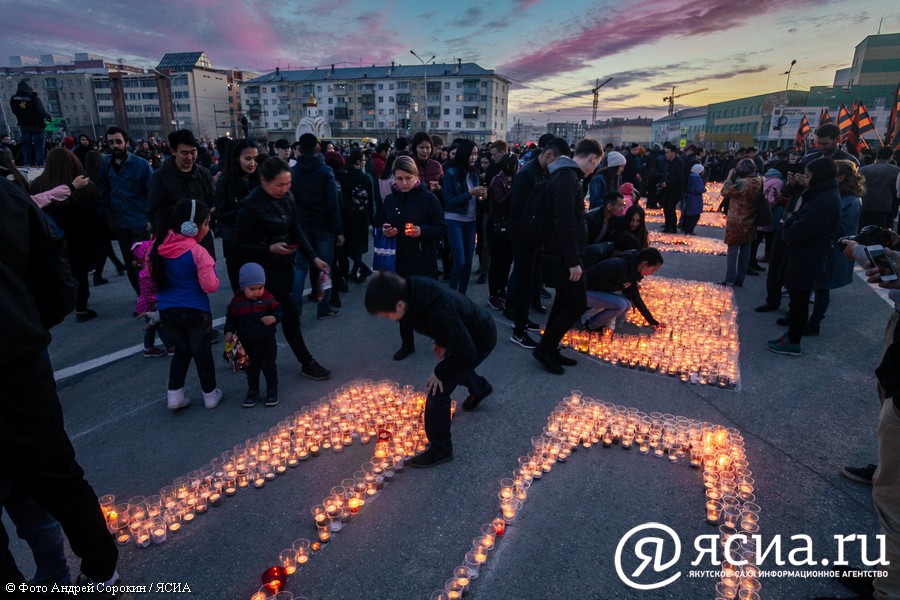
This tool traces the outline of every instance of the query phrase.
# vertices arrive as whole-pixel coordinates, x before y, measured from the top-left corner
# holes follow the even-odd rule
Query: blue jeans
[[[588,310],[582,317],[582,322],[587,324],[590,329],[596,330],[602,327],[608,327],[620,315],[628,311],[631,307],[630,301],[626,298],[618,294],[600,291],[592,291],[588,290],[586,294]]]
[[[472,221],[466,222],[446,219],[447,235],[450,245],[452,265],[449,283],[450,288],[465,295],[471,274],[475,244],[476,222]]]
[[[727,263],[726,282],[730,284],[742,285],[749,269],[751,257],[751,241],[744,244],[728,245],[726,263]]]
[[[22,139],[21,144],[21,152],[22,162],[24,166],[43,166],[45,154],[45,132],[42,130],[37,130],[30,128],[21,128]]]
[[[36,569],[32,584],[51,587],[55,584],[66,585],[71,583],[70,571],[67,565],[62,527],[58,522],[17,486],[3,500],[3,505],[16,527],[18,536],[27,542],[32,551]]]
[[[310,230],[303,231],[319,258],[331,266],[333,260],[334,252],[335,237],[333,233]],[[295,269],[293,285],[293,296],[296,304],[298,316],[302,313],[303,299],[303,293],[310,268],[310,263],[299,251],[296,255]],[[328,311],[327,294],[325,294],[319,305],[319,312]]]

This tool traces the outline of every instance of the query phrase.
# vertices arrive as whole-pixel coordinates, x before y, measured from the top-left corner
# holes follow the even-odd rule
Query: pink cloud
[[[608,12],[570,37],[549,43],[543,48],[521,56],[500,67],[514,70],[536,79],[581,69],[589,62],[614,55],[645,44],[669,38],[682,38],[718,32],[741,25],[752,17],[761,17],[786,9],[787,5],[779,0],[759,0],[754,4],[752,13],[741,10],[730,0],[683,0],[664,2],[645,0],[639,3]],[[797,4],[811,4],[814,0],[803,0],[791,4],[789,8],[796,8]]]

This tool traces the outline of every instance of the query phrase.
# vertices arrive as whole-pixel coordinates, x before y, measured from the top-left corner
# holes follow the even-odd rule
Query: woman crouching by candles
[[[394,181],[391,194],[386,197],[376,218],[375,226],[380,226],[384,236],[389,238],[396,237],[396,273],[405,277],[416,275],[437,278],[437,259],[438,243],[445,237],[446,229],[441,203],[419,178],[418,169],[413,159],[407,156],[398,156],[391,167]],[[401,347],[393,356],[394,360],[403,360],[415,351],[413,327],[407,322],[400,321]]]
[[[782,276],[784,285],[788,289],[790,301],[788,331],[779,338],[769,342],[768,349],[775,353],[797,356],[801,354],[800,342],[807,325],[809,313],[808,304],[813,290],[825,288],[824,276],[834,234],[838,227],[841,216],[841,197],[838,185],[835,162],[826,156],[810,161],[803,176],[794,176],[799,184],[807,188],[802,194],[793,213],[785,222],[781,234],[786,246]]]
[[[255,262],[263,266],[266,276],[266,288],[282,306],[284,313],[282,328],[284,336],[295,356],[302,366],[302,374],[313,379],[322,380],[330,378],[331,372],[316,361],[307,348],[300,329],[300,322],[292,292],[294,276],[294,255],[298,250],[321,271],[329,272],[329,265],[317,257],[314,250],[300,228],[295,203],[291,194],[291,172],[287,163],[280,158],[272,157],[265,160],[259,168],[260,184],[239,205],[233,231],[233,241],[244,263]]]

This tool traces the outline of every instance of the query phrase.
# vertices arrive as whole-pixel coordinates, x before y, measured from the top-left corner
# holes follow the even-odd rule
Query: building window
[[[445,120],[443,124],[444,128],[449,128],[449,122],[446,121]]]
[[[378,85],[378,90],[384,90],[384,84],[380,83]]]
[[[455,114],[458,115],[462,115],[462,108],[459,108],[459,107],[455,109]]]
[[[455,125],[457,129],[460,129],[462,125],[461,122],[456,122]]]
[[[461,89],[462,87],[462,83],[461,81],[457,81],[456,84],[456,89]]]
[[[480,122],[480,127],[481,129],[485,129],[486,127],[486,122]]]
[[[389,90],[394,90],[395,88],[395,84],[393,83],[389,83],[388,91]]]
[[[378,96],[378,102],[383,104],[384,100],[383,96]]]
[[[450,112],[449,108],[444,108],[443,110],[443,114],[446,116],[450,114]]]

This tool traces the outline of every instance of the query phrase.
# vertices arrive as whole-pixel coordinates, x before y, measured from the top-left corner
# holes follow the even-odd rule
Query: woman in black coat
[[[238,275],[241,264],[238,251],[233,240],[233,232],[239,204],[258,184],[257,167],[258,149],[254,141],[243,139],[229,143],[222,173],[215,187],[215,211],[218,236],[222,239],[224,256],[230,285],[233,291],[238,292]]]
[[[781,234],[786,247],[782,273],[784,286],[788,289],[790,298],[789,325],[788,332],[780,338],[769,343],[769,350],[780,354],[801,355],[800,342],[808,321],[808,306],[812,290],[823,287],[827,261],[833,242],[833,236],[841,217],[841,198],[836,177],[836,165],[830,158],[824,157],[812,161],[806,167],[804,178],[807,186],[798,202],[799,208],[785,221]]]
[[[302,336],[298,311],[292,292],[294,277],[294,255],[298,250],[321,271],[329,271],[329,265],[319,258],[300,228],[295,203],[291,194],[291,172],[288,164],[278,157],[268,158],[259,168],[260,185],[239,203],[233,230],[233,239],[239,258],[237,263],[256,262],[264,268],[266,276],[266,288],[282,306],[284,313],[282,328],[285,338],[302,367],[303,375],[315,379],[326,379],[330,377],[330,371],[315,361],[308,349]]]
[[[447,232],[440,200],[419,181],[417,165],[410,156],[398,156],[391,167],[396,184],[391,194],[386,197],[376,218],[376,226],[380,226],[385,237],[396,237],[396,272],[402,276],[421,275],[437,279],[437,257],[438,245]],[[400,323],[402,346],[394,355],[394,360],[402,360],[414,352],[414,336],[412,326]]]

